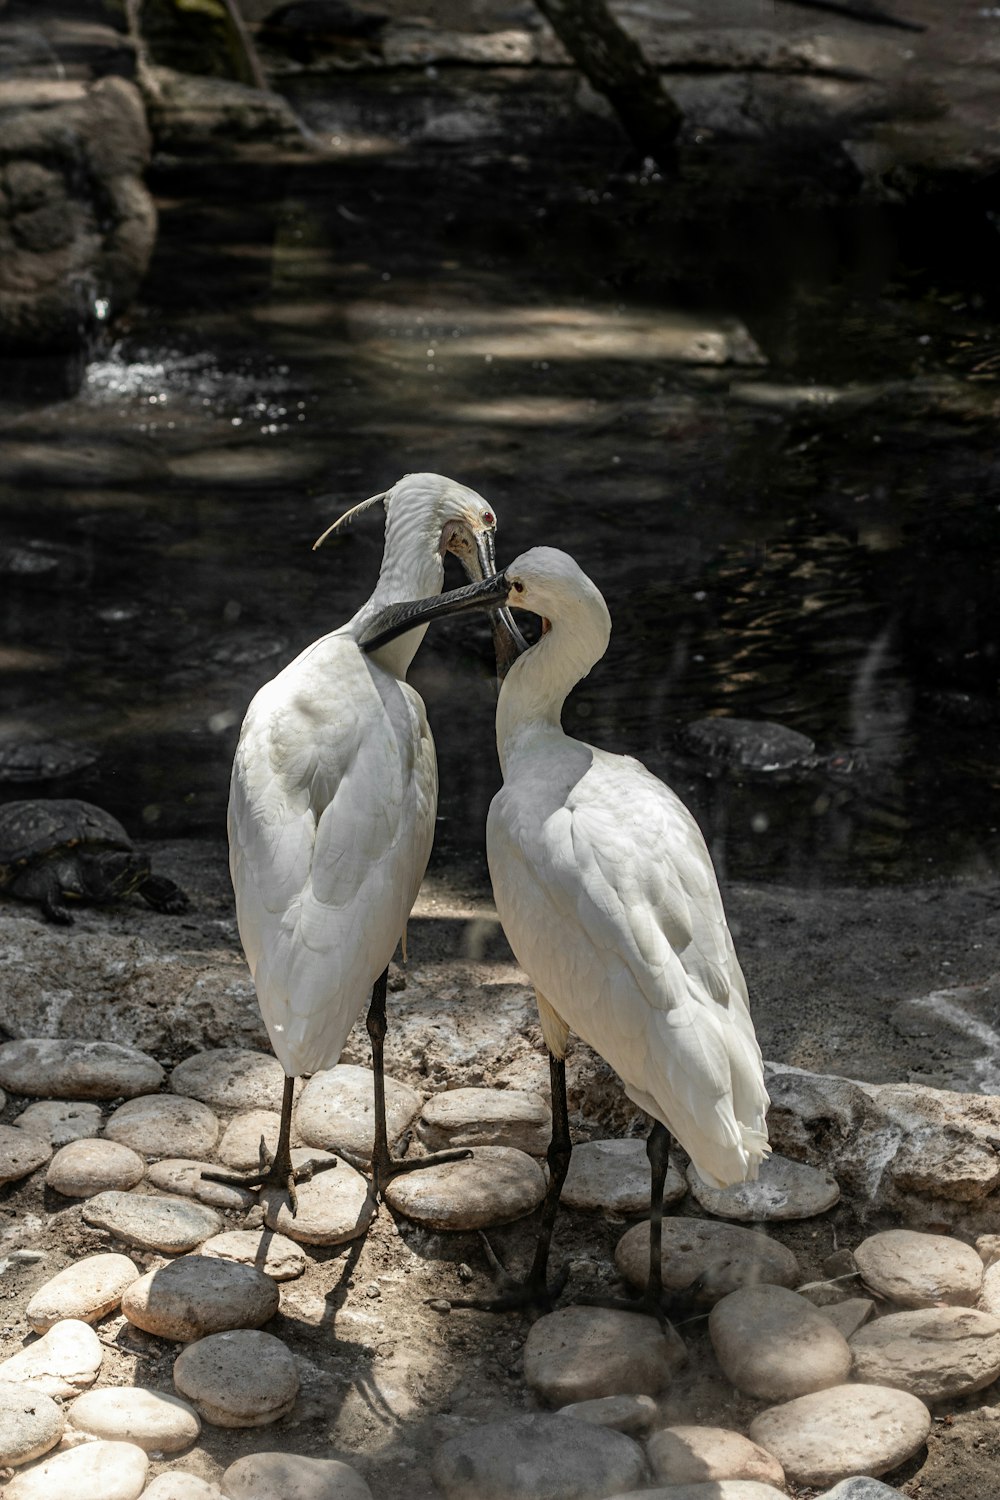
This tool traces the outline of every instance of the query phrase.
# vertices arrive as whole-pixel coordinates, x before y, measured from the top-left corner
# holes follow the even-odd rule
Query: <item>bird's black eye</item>
[[[524,583],[516,579],[512,584],[513,591],[520,594],[524,592]]]

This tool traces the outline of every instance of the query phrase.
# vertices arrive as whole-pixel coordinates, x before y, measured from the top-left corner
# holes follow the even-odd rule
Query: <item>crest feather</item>
[[[312,550],[316,550],[336,531],[343,526],[350,523],[359,515],[377,504],[385,501],[389,492],[387,491],[375,495],[359,503],[347,511],[331,524],[315,542]]]

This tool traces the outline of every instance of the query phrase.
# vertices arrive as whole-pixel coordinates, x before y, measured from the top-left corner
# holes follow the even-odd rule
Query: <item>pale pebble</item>
[[[570,1403],[558,1409],[555,1414],[600,1426],[613,1428],[629,1435],[641,1435],[648,1431],[659,1414],[657,1404],[651,1397],[643,1395],[615,1395]]]
[[[687,1170],[687,1181],[694,1197],[706,1211],[723,1218],[754,1222],[795,1220],[817,1216],[836,1204],[840,1196],[840,1187],[831,1175],[805,1163],[797,1162],[774,1153],[761,1164],[757,1179],[724,1188],[713,1187],[703,1182],[692,1163]]]
[[[228,1111],[261,1108],[280,1110],[284,1093],[285,1074],[280,1064],[272,1055],[241,1048],[223,1048],[200,1052],[188,1058],[174,1068],[169,1085],[173,1092],[195,1098],[215,1109]]]
[[[107,1191],[127,1191],[138,1184],[146,1174],[146,1165],[142,1157],[124,1145],[105,1139],[79,1138],[68,1143],[57,1151],[50,1162],[46,1176],[46,1185],[63,1196],[87,1199]]]
[[[610,1138],[587,1142],[574,1147],[560,1201],[570,1208],[626,1215],[648,1213],[651,1187],[650,1166],[644,1140]],[[662,1200],[665,1206],[680,1201],[687,1193],[687,1183],[672,1162],[668,1167]]]
[[[677,1333],[664,1331],[656,1319],[629,1311],[587,1306],[567,1306],[537,1319],[530,1329],[523,1353],[524,1380],[542,1399],[553,1405],[619,1395],[659,1395],[669,1387],[675,1373],[686,1361],[687,1353]]]
[[[725,1480],[751,1480],[779,1487],[784,1485],[784,1474],[779,1462],[763,1448],[737,1432],[719,1427],[696,1425],[674,1425],[653,1433],[647,1441],[647,1453],[655,1477],[663,1483],[676,1485]]]
[[[69,1423],[77,1430],[101,1439],[132,1442],[148,1453],[172,1454],[188,1447],[199,1437],[201,1429],[200,1419],[192,1407],[178,1397],[164,1392],[137,1387],[104,1387],[80,1395],[69,1409]]]
[[[218,1167],[207,1162],[182,1158],[165,1158],[149,1166],[147,1177],[150,1186],[167,1193],[193,1198],[212,1207],[223,1209],[246,1209],[256,1202],[256,1195],[248,1189],[231,1184],[221,1183],[204,1176],[204,1172],[219,1171]]]
[[[729,1479],[688,1484],[664,1486],[614,1495],[613,1500],[787,1500],[785,1491],[763,1482],[750,1480]]]
[[[287,1193],[279,1188],[263,1188],[261,1198],[267,1227],[280,1232],[294,1241],[314,1245],[334,1245],[356,1238],[366,1232],[376,1207],[370,1184],[362,1175],[345,1162],[339,1162],[335,1168],[321,1173],[311,1180],[299,1183],[296,1188],[297,1208],[293,1215]]]
[[[179,1156],[199,1158],[211,1152],[215,1146],[220,1128],[218,1118],[208,1106],[194,1098],[179,1097],[175,1094],[156,1094],[130,1100],[114,1111],[104,1126],[105,1136],[149,1157]]]
[[[148,1484],[142,1495],[142,1500],[227,1500],[219,1486],[187,1471],[172,1469],[157,1476]]]
[[[86,1101],[40,1100],[28,1106],[14,1121],[14,1125],[46,1140],[55,1150],[75,1139],[92,1138],[98,1135],[101,1127],[102,1111],[99,1105]]]
[[[71,1263],[47,1281],[34,1292],[25,1310],[25,1316],[36,1333],[44,1333],[60,1320],[74,1319],[93,1324],[119,1307],[124,1290],[139,1277],[140,1271],[131,1259],[124,1255],[108,1252],[87,1256]]]
[[[802,1279],[794,1254],[779,1242],[761,1233],[719,1221],[670,1216],[663,1219],[661,1263],[664,1289],[669,1292],[691,1291],[703,1305],[709,1305],[737,1288],[760,1283],[790,1287]],[[615,1251],[616,1263],[627,1281],[644,1290],[649,1266],[649,1224],[639,1223],[627,1231],[619,1241]]]
[[[931,1425],[930,1411],[916,1397],[904,1391],[873,1385],[843,1385],[803,1396],[760,1413],[750,1425],[749,1437],[780,1461],[788,1481],[799,1485],[820,1487],[861,1472],[876,1477],[893,1470],[913,1456],[925,1444]]]
[[[523,1090],[465,1087],[436,1093],[424,1103],[416,1128],[418,1138],[431,1151],[464,1146],[509,1146],[537,1156],[546,1154],[552,1133],[551,1110],[539,1094]]]
[[[80,1099],[112,1099],[154,1092],[160,1088],[165,1078],[164,1070],[152,1057],[136,1048],[112,1042],[30,1038],[0,1044],[0,1081],[14,1093],[45,1098]]]
[[[103,1359],[103,1347],[93,1328],[80,1319],[65,1319],[56,1323],[43,1335],[0,1363],[0,1381],[11,1381],[26,1384],[55,1399],[64,1399],[76,1395],[95,1381]]]
[[[105,1192],[87,1201],[83,1206],[83,1217],[87,1223],[107,1229],[127,1243],[172,1254],[190,1251],[211,1235],[219,1233],[223,1223],[218,1213],[206,1206],[180,1199],[148,1194]]]
[[[18,1475],[5,1491],[5,1500],[138,1500],[144,1489],[149,1460],[142,1448],[127,1442],[93,1441],[55,1455]]]
[[[187,1346],[178,1357],[173,1366],[174,1383],[181,1396],[192,1402],[204,1420],[220,1427],[256,1427],[274,1422],[291,1412],[300,1385],[294,1358],[284,1344],[275,1336],[254,1330],[235,1330],[209,1336]]]
[[[952,1399],[983,1389],[1000,1376],[1000,1319],[974,1309],[950,1306],[915,1309],[886,1315],[858,1330],[849,1343],[854,1362],[854,1378],[865,1383],[897,1387],[929,1402]]]
[[[0,1185],[19,1180],[36,1170],[47,1162],[52,1155],[52,1147],[45,1139],[9,1125],[0,1124]]]
[[[635,1489],[645,1478],[646,1466],[642,1446],[623,1433],[553,1414],[533,1413],[472,1427],[443,1443],[433,1454],[430,1474],[446,1500],[593,1500]]]
[[[301,1139],[307,1144],[337,1151],[344,1151],[361,1160],[370,1159],[374,1143],[374,1075],[370,1069],[348,1064],[342,1064],[317,1073],[306,1084],[299,1099],[296,1120]],[[385,1078],[386,1117],[388,1138],[391,1144],[407,1129],[421,1108],[422,1097],[416,1090],[387,1074]]]
[[[973,1306],[979,1296],[984,1270],[981,1258],[971,1246],[946,1236],[901,1229],[880,1232],[865,1239],[855,1250],[855,1260],[867,1288],[902,1307],[911,1308],[931,1307],[943,1303],[955,1306]]]
[[[385,1190],[385,1202],[393,1210],[426,1227],[443,1230],[479,1229],[510,1222],[530,1213],[544,1199],[546,1184],[544,1174],[536,1161],[528,1154],[505,1147],[475,1147],[467,1158],[405,1173],[393,1178]]]
[[[221,1483],[227,1500],[292,1500],[372,1500],[371,1490],[355,1469],[342,1460],[316,1458],[281,1452],[260,1452],[240,1457],[225,1470]]]
[[[763,1285],[741,1288],[715,1304],[709,1318],[709,1334],[719,1363],[728,1380],[741,1392],[770,1402],[781,1402],[845,1382],[851,1369],[851,1352],[842,1334],[808,1300],[785,1288]]]
[[[869,1298],[850,1298],[838,1303],[826,1304],[818,1310],[834,1325],[845,1339],[849,1340],[871,1317],[875,1310],[875,1303]]]
[[[200,1253],[254,1266],[279,1283],[301,1277],[309,1263],[305,1254],[296,1243],[280,1233],[265,1229],[228,1231],[206,1240],[200,1248]]]
[[[65,1418],[62,1410],[53,1399],[29,1385],[4,1378],[0,1380],[0,1468],[21,1466],[46,1453],[60,1441],[65,1425]]]
[[[155,1336],[180,1342],[189,1342],[234,1328],[257,1328],[271,1319],[279,1308],[278,1285],[268,1276],[250,1265],[199,1255],[184,1255],[157,1269],[146,1273],[127,1288],[122,1300],[122,1311],[130,1323]]]

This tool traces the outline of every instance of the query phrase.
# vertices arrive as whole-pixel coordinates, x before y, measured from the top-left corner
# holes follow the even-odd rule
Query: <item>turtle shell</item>
[[[686,727],[684,738],[689,748],[733,769],[763,772],[770,772],[813,767],[816,763],[816,747],[813,741],[803,734],[772,721],[713,717],[694,721]]]
[[[76,799],[38,799],[9,802],[0,806],[0,882],[10,878],[16,869],[46,858],[56,852],[86,846],[110,847],[130,851],[135,847],[122,825],[110,814],[96,805]]]

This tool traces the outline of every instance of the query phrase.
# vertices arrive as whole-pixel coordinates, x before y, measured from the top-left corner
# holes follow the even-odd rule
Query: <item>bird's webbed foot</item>
[[[448,1299],[453,1308],[467,1308],[496,1313],[534,1309],[542,1313],[547,1313],[553,1310],[567,1283],[569,1275],[569,1264],[562,1265],[550,1284],[547,1278],[545,1264],[540,1264],[538,1257],[524,1280],[519,1280],[508,1271],[494,1251],[486,1235],[480,1230],[479,1237],[491,1271],[499,1289],[498,1295],[492,1298]]]
[[[329,1160],[308,1159],[296,1165],[292,1164],[290,1155],[282,1153],[271,1154],[262,1136],[260,1144],[260,1170],[250,1175],[203,1170],[200,1175],[203,1179],[241,1188],[277,1189],[288,1195],[291,1213],[294,1217],[297,1210],[296,1184],[310,1181],[317,1173],[337,1167],[338,1159],[335,1155]]]
[[[594,1294],[581,1296],[576,1299],[577,1304],[619,1311],[624,1311],[654,1318],[659,1324],[664,1333],[674,1331],[659,1291],[652,1292],[649,1288],[633,1297]]]
[[[371,1169],[372,1185],[377,1196],[382,1196],[384,1188],[395,1176],[455,1161],[467,1159],[473,1154],[471,1148],[466,1147],[444,1150],[420,1157],[394,1157],[387,1153],[382,1157],[373,1160]]]

